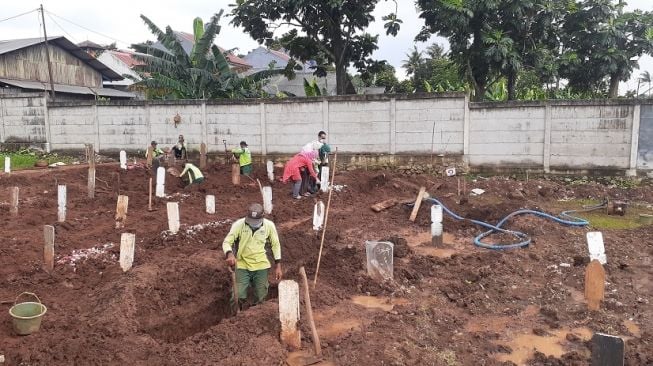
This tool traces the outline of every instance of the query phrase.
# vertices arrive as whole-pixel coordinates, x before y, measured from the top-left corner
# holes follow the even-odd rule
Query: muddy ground
[[[542,179],[525,181],[499,177],[470,180],[465,186],[487,190],[480,196],[469,196],[469,202],[459,205],[457,178],[404,176],[391,172],[348,171],[336,174],[336,184],[344,186],[334,193],[317,287],[311,294],[326,365],[588,365],[591,350],[590,337],[596,331],[625,337],[627,365],[653,365],[653,293],[651,261],[653,254],[653,226],[603,229],[608,260],[606,298],[599,312],[589,312],[583,298],[584,269],[587,262],[586,232],[593,228],[572,228],[534,217],[517,217],[507,227],[528,233],[534,241],[525,249],[494,251],[475,247],[471,241],[481,228],[445,217],[445,245],[439,249],[430,246],[429,205],[423,205],[415,223],[408,222],[410,208],[400,204],[376,214],[368,206],[389,198],[412,200],[421,186],[462,216],[494,222],[518,208],[540,209],[556,213],[608,195],[644,204],[628,209],[647,213],[653,200],[653,192],[648,184],[628,189],[593,183],[571,184],[567,181]],[[207,180],[199,190],[185,191],[168,175],[167,199],[154,200],[156,211],[147,212],[147,172],[144,168],[122,171],[114,164],[97,166],[97,198],[89,199],[86,194],[86,170],[85,166],[14,173],[0,176],[3,241],[0,245],[0,352],[10,365],[298,365],[311,348],[310,332],[302,304],[303,353],[290,352],[280,343],[276,285],[272,284],[269,301],[228,317],[227,298],[231,286],[220,245],[232,221],[242,216],[244,206],[261,199],[258,188],[244,179],[241,186],[232,186],[229,166],[213,165],[207,173]],[[312,229],[313,204],[326,196],[292,200],[289,185],[274,183],[274,209],[271,217],[280,231],[285,279],[299,279],[298,268],[303,265],[313,280],[320,238]],[[34,291],[48,308],[40,332],[27,336],[15,336],[8,310],[16,296],[23,291]],[[365,240],[391,239],[395,244],[394,281],[378,282],[365,275]],[[135,267],[124,274],[117,263],[121,232],[136,233]],[[43,228],[46,224],[56,226],[56,262],[53,274],[43,271]],[[180,202],[182,229],[176,236],[167,232],[165,201]],[[129,209],[125,229],[115,229],[116,191],[129,196]],[[57,223],[56,184],[68,184],[67,222]],[[19,216],[9,215],[9,190],[13,186],[20,187]],[[208,215],[204,211],[205,194],[216,194],[217,215]],[[264,182],[263,166],[256,174]]]

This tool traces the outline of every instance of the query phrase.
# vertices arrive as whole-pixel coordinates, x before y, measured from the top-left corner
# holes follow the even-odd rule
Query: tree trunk
[[[486,86],[485,82],[480,82],[477,80],[474,85],[475,94],[473,100],[477,102],[480,102],[484,100],[484,96],[486,91]]]
[[[336,62],[336,91],[337,95],[344,95],[348,94],[348,90],[349,78],[348,78],[346,65],[342,62]]]
[[[610,78],[610,82],[609,89],[608,98],[617,98],[618,96],[619,77],[615,74],[612,74]]]
[[[509,71],[508,74],[507,82],[508,96],[508,100],[515,100],[516,77],[516,73],[513,71]]]

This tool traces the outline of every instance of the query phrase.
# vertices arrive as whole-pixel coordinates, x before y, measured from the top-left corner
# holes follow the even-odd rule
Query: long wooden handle
[[[150,176],[149,181],[149,195],[148,206],[148,210],[151,211],[152,209],[152,185],[153,180]]]
[[[329,210],[332,196],[334,180],[336,170],[337,156],[337,148],[336,146],[334,157],[333,169],[332,173],[331,182],[329,182],[330,187],[329,188],[329,192],[325,214],[324,224],[322,234],[320,247],[316,269],[314,278],[313,287],[317,286],[316,285],[321,259],[325,237],[329,214]]]
[[[305,302],[306,312],[310,327],[314,346],[315,353],[317,357],[321,357],[321,346],[319,337],[314,321],[311,302],[307,276],[303,265],[299,270],[300,275],[302,279],[303,286],[305,294]]]
[[[236,316],[239,312],[239,308],[240,308],[239,304],[239,300],[237,290],[237,285],[236,268],[232,269],[230,268],[232,267],[228,267],[231,273],[233,292],[235,309]]]

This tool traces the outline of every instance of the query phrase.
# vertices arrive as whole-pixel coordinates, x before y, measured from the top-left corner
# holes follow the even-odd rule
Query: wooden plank
[[[124,228],[127,216],[128,208],[128,202],[129,198],[125,195],[119,195],[117,201],[116,212],[115,216],[116,224],[116,228]]]
[[[179,208],[177,202],[167,202],[167,213],[168,219],[169,229],[174,235],[179,231],[180,225]]]
[[[418,213],[420,207],[422,202],[423,196],[426,192],[426,188],[424,187],[420,187],[420,189],[414,204],[414,206],[409,219],[412,222],[414,222]]]
[[[605,283],[605,271],[599,260],[592,260],[586,269],[585,276],[585,297],[588,305],[588,309],[596,311],[600,309],[600,302],[604,299]]]
[[[298,283],[292,280],[283,280],[278,284],[279,302],[279,317],[281,324],[281,332],[280,336],[282,343],[294,349],[298,349],[301,348],[301,333],[298,328],[298,324],[300,316],[299,307],[299,288]]]
[[[122,233],[121,237],[120,254],[120,266],[124,272],[125,272],[131,269],[133,264],[135,248],[135,234],[129,233]]]
[[[55,230],[54,226],[50,225],[44,225],[44,268],[48,273],[52,272],[54,265],[54,250]]]
[[[310,327],[312,336],[315,354],[318,358],[322,355],[320,341],[314,321],[309,289],[307,277],[304,267],[302,266],[299,270],[300,276],[301,276],[304,293],[304,297],[306,312]]]
[[[374,204],[370,206],[371,209],[376,212],[380,212],[387,209],[395,206],[399,201],[396,199],[390,199]]]
[[[13,216],[18,214],[19,194],[19,187],[12,187],[10,190],[10,212]]]
[[[199,168],[201,169],[205,169],[207,164],[207,147],[205,143],[201,143],[200,148],[200,157]]]
[[[149,146],[147,150],[147,161],[146,163],[148,167],[150,167],[152,166],[153,154],[153,147],[151,146]]]

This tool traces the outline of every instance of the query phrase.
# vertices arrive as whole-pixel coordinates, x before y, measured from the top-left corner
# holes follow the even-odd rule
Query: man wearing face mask
[[[237,295],[232,296],[232,305],[235,297],[240,305],[247,299],[247,293],[249,286],[253,286],[257,304],[263,303],[268,293],[268,271],[271,266],[266,253],[265,245],[269,241],[275,263],[275,280],[280,280],[282,276],[281,262],[281,248],[275,224],[271,221],[263,217],[263,209],[262,205],[255,203],[249,205],[246,217],[239,219],[233,223],[229,232],[223,242],[223,250],[225,254],[227,265],[235,267]]]

